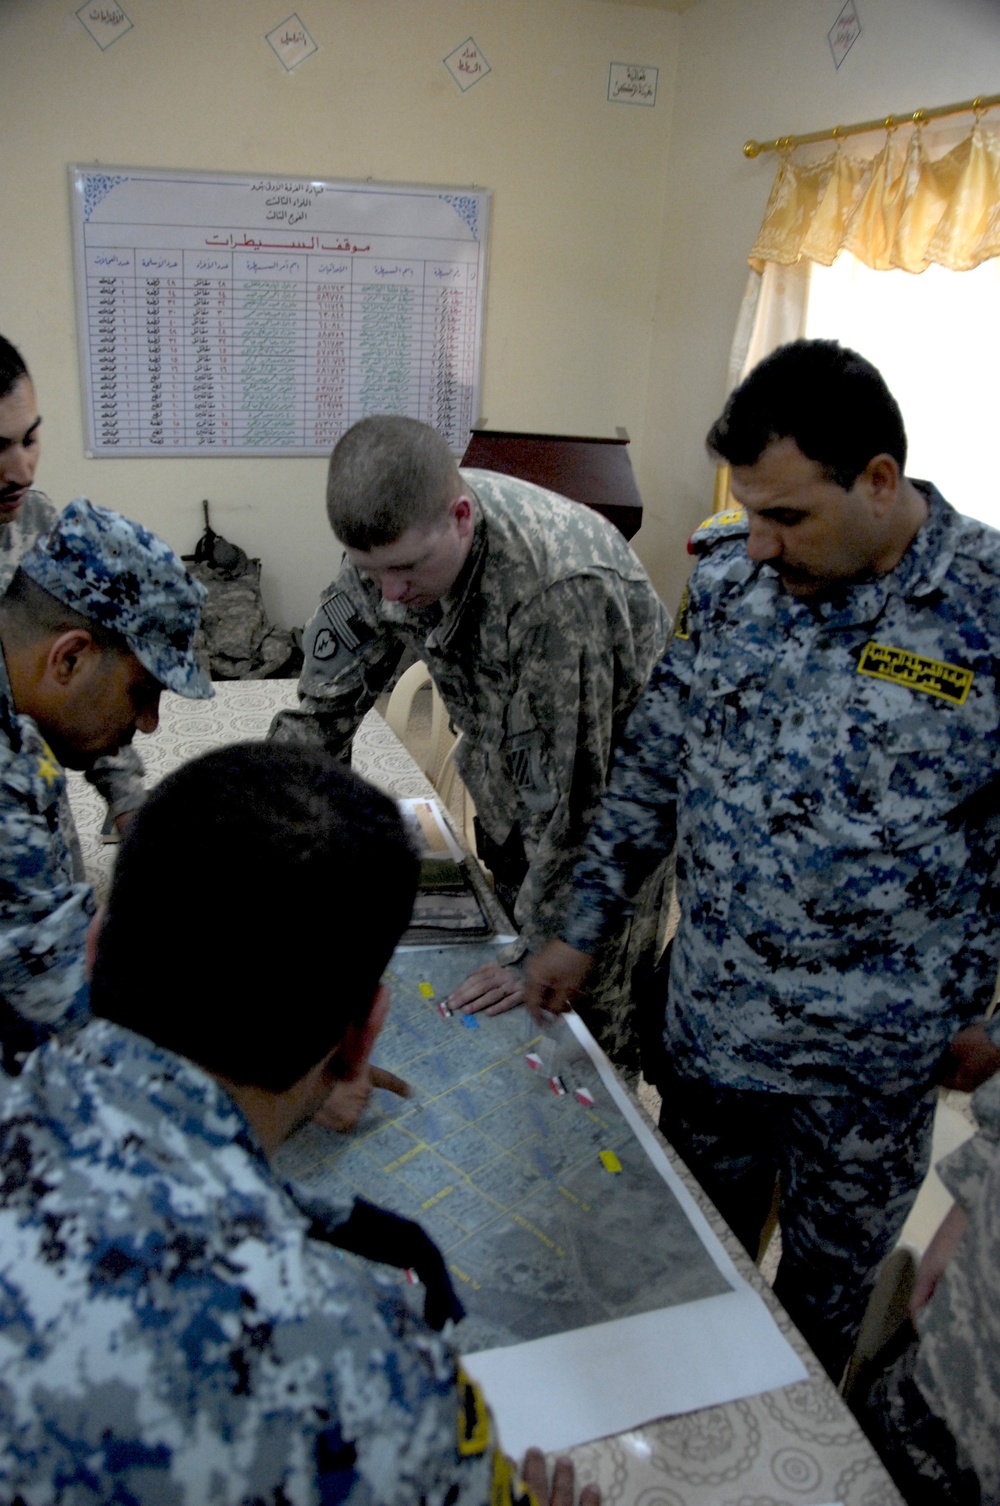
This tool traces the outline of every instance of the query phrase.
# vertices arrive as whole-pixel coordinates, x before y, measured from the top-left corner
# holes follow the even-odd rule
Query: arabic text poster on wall
[[[403,413],[433,425],[460,454],[479,407],[490,194],[484,190],[156,170],[71,167],[81,365],[88,452],[94,456],[327,454],[340,435],[363,415],[381,412]]]
[[[608,98],[609,102],[621,103],[655,108],[659,68],[635,64],[612,63],[609,69]]]

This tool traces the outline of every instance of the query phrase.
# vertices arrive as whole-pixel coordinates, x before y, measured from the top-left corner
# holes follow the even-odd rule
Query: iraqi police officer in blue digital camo
[[[0,594],[5,592],[24,553],[54,524],[59,513],[50,498],[34,485],[42,447],[42,417],[39,411],[34,384],[20,352],[0,334]],[[84,776],[97,790],[110,808],[106,840],[116,840],[111,831],[119,834],[144,797],[142,764],[133,747],[96,760]],[[59,820],[74,863],[74,878],[84,879],[83,861],[68,799],[61,803]]]
[[[697,561],[671,643],[630,723],[576,879],[575,901],[554,942],[533,964],[530,1002],[562,1005],[585,976],[588,954],[622,913],[645,867],[676,841],[680,919],[666,982],[661,1126],[752,1254],[780,1176],[783,1255],[775,1289],[831,1374],[839,1374],[849,1353],[878,1261],[895,1240],[927,1166],[935,1084],[947,1075],[970,1087],[1000,1064],[1000,1019],[983,1026],[997,973],[1000,737],[1000,533],[955,513],[933,485],[905,477],[906,437],[898,407],[874,366],[834,342],[802,341],[780,349],[750,373],[708,436],[711,450],[732,464],[732,491],[745,510],[713,517],[693,535]]]
[[[297,1202],[269,1165],[280,1144],[365,1062],[390,1001],[379,979],[412,908],[418,869],[395,804],[318,750],[245,743],[210,753],[173,773],[150,795],[122,845],[102,926],[93,940],[92,1020],[34,1051],[20,1076],[0,1082],[0,1500],[61,1506],[140,1502],[145,1506],[316,1506],[334,1502],[373,1506],[502,1506],[531,1500],[497,1446],[490,1414],[441,1329],[460,1313],[439,1252],[414,1224],[359,1201],[351,1208]],[[320,1000],[309,964],[288,971],[294,935],[321,936],[332,965]],[[535,1454],[524,1472],[548,1500],[543,1461]],[[573,1506],[572,1477],[553,1486],[552,1506]],[[420,1288],[389,1265],[416,1270]],[[591,1488],[580,1506],[598,1506]]]
[[[155,731],[162,688],[199,699],[213,692],[192,651],[204,592],[165,543],[140,525],[82,499],[72,503],[23,557],[0,606],[0,1044],[6,1069],[14,1071],[23,1055],[48,1033],[85,1015],[84,937],[94,906],[91,888],[74,874],[61,817],[65,787],[64,766],[87,770],[98,759],[128,745],[137,731]]]

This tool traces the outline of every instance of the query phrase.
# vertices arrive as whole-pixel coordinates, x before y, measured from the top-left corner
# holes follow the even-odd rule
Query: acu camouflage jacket
[[[920,1339],[915,1376],[933,1410],[944,1419],[980,1479],[983,1506],[1000,1502],[1000,1072],[978,1089],[971,1103],[979,1125],[978,1133],[937,1167],[940,1177],[969,1217],[957,1249],[928,1304],[916,1316]]]
[[[361,718],[391,679],[405,647],[426,662],[456,728],[464,734],[458,753],[459,770],[489,836],[502,845],[515,825],[520,830],[530,866],[513,917],[532,942],[554,932],[569,895],[572,872],[605,784],[615,745],[663,647],[670,622],[641,564],[619,532],[597,513],[529,483],[481,470],[462,472],[474,500],[476,526],[472,550],[457,584],[446,600],[422,611],[382,601],[378,587],[346,563],[306,630],[299,710],[279,713],[269,735],[319,743],[343,758]]]

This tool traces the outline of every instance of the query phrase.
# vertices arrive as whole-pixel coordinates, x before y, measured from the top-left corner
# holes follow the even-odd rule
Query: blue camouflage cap
[[[120,635],[138,660],[163,687],[189,698],[210,698],[215,694],[210,680],[197,661],[193,647],[206,590],[192,578],[170,547],[152,532],[126,517],[82,498],[70,502],[48,533],[40,536],[20,561],[20,568],[43,590],[94,624]]]

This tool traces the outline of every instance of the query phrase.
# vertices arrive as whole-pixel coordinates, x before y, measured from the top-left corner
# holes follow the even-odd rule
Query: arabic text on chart
[[[472,423],[478,271],[475,263],[376,256],[364,240],[350,236],[260,237],[209,235],[202,251],[105,248],[89,252],[86,282],[92,400],[97,444],[107,449],[327,449],[358,417],[386,410],[407,413],[435,425],[459,450]],[[291,197],[280,182],[270,181],[270,200]]]

